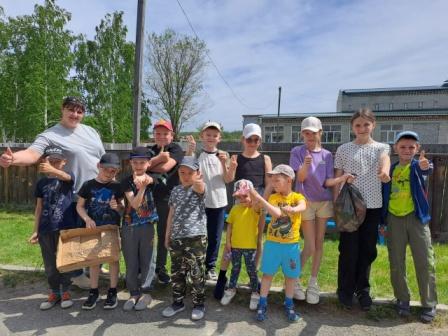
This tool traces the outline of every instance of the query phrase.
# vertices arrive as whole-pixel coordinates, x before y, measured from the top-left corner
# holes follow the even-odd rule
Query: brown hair
[[[371,109],[367,108],[362,108],[353,114],[350,121],[351,125],[353,124],[354,120],[360,117],[369,121],[373,123],[375,123],[376,119],[374,114]]]

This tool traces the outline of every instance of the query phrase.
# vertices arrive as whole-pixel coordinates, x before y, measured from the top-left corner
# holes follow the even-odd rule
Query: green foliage
[[[33,14],[21,16],[0,21],[1,28],[0,47],[0,103],[1,129],[3,140],[24,141],[29,141],[38,133],[59,120],[61,99],[66,93],[70,85],[69,74],[73,61],[71,46],[76,39],[72,33],[64,28],[70,19],[70,13],[57,6],[53,0],[46,0],[43,5],[35,5]]]
[[[32,141],[36,135],[59,121],[62,97],[69,95],[80,95],[86,99],[88,110],[85,122],[98,130],[104,141],[115,142],[130,142],[132,135],[134,44],[126,41],[127,28],[123,23],[123,12],[108,13],[96,28],[96,35],[93,41],[86,40],[85,36],[76,36],[66,28],[72,15],[57,5],[55,0],[45,0],[44,5],[35,5],[34,12],[30,15],[6,18],[0,6],[0,141],[7,142]],[[141,140],[149,139],[147,130],[150,125],[150,114],[147,97],[143,96],[141,126],[142,124]]]
[[[170,29],[168,29],[160,35],[154,33],[149,36],[148,41],[148,60],[150,64],[150,72],[146,79],[151,95],[149,99],[154,113],[166,119],[171,120],[175,134],[179,134],[185,123],[191,120],[200,110],[197,99],[203,88],[203,76],[206,65],[205,59],[207,50],[205,42],[198,39],[187,36],[182,36]]]

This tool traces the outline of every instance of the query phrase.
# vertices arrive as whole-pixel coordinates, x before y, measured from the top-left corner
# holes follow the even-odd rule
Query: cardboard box
[[[59,272],[66,272],[104,263],[114,262],[119,260],[120,252],[120,245],[117,225],[104,225],[92,229],[82,228],[66,230],[61,230],[59,239],[56,264]]]

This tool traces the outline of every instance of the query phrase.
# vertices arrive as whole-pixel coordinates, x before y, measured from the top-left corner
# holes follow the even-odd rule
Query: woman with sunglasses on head
[[[237,165],[233,181],[237,181],[243,179],[251,181],[254,188],[262,195],[269,192],[267,186],[269,177],[266,173],[272,171],[272,164],[269,156],[259,152],[262,139],[261,129],[259,125],[252,123],[245,125],[241,139],[243,150],[241,154],[236,155],[232,155],[232,160],[236,159]],[[220,300],[223,294],[226,281],[226,271],[230,260],[224,254],[221,263],[220,271],[216,287],[215,297]],[[265,222],[264,216],[260,216],[258,232],[259,237],[256,258],[256,266],[262,253],[262,238]]]

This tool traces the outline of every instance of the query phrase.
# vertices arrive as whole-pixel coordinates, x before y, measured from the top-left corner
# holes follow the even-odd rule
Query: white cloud
[[[240,129],[242,124],[241,114],[258,113],[276,113],[278,85],[282,86],[282,113],[335,111],[338,89],[355,88],[429,85],[437,85],[448,79],[446,49],[448,37],[448,27],[445,23],[448,1],[436,0],[425,2],[417,0],[352,0],[281,0],[277,1],[245,0],[209,1],[201,0],[180,0],[197,32],[207,43],[211,56],[236,93],[247,105],[255,107],[271,106],[264,110],[248,109],[236,100],[211,66],[206,71],[206,111],[189,126],[193,130],[198,123],[207,119],[214,119],[223,123],[226,129]],[[135,39],[135,21],[137,0],[115,1],[60,0],[58,4],[73,14],[70,29],[77,33],[85,32],[91,38],[94,33],[94,27],[106,13],[116,10],[125,10],[125,21],[129,27],[128,39]],[[192,34],[175,0],[147,0],[146,28],[152,31],[160,32],[170,26],[183,33]],[[29,14],[33,7],[28,0],[2,0],[7,15]]]

